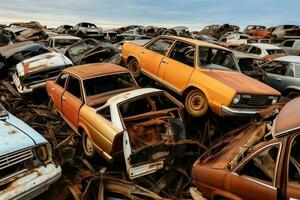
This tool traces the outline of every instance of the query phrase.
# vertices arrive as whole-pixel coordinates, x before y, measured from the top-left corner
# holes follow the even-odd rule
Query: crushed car
[[[36,89],[44,87],[46,83],[46,81],[55,79],[58,74],[65,68],[73,66],[73,64],[67,57],[62,54],[53,51],[46,53],[27,59],[23,60],[23,61],[16,65],[16,72],[12,75],[12,79],[17,90],[21,94],[25,94],[32,93]]]
[[[245,33],[257,39],[266,39],[271,38],[272,34],[272,31],[269,31],[265,26],[257,25],[251,25],[247,26],[244,30]]]
[[[233,31],[237,31],[241,28],[237,27],[239,26],[227,24],[222,24],[224,25],[212,25],[204,27],[200,32],[200,34],[209,35],[217,39],[219,39],[225,34],[228,32]]]
[[[300,134],[299,127],[300,107],[298,106],[300,102],[300,97],[289,102],[281,109],[282,105],[277,105],[268,109],[261,113],[262,119],[252,123],[233,131],[219,141],[208,150],[194,163],[192,172],[193,182],[204,196],[209,199],[263,199],[299,199],[300,179],[300,159],[299,155],[300,145]]]
[[[209,108],[218,115],[223,117],[238,116],[248,117],[256,113],[261,109],[276,103],[280,95],[280,93],[272,88],[256,80],[237,72],[237,63],[231,51],[220,46],[197,40],[187,38],[171,36],[161,36],[154,39],[142,46],[128,42],[123,45],[122,52],[122,60],[127,63],[127,67],[137,79],[143,75],[160,84],[181,96],[188,114],[194,117],[200,117],[207,113]],[[239,84],[243,81],[243,85]]]
[[[52,156],[51,147],[48,141],[37,132],[22,121],[8,112],[0,104],[0,117],[1,137],[0,160],[0,168],[1,172],[0,179],[0,184],[1,188],[0,195],[0,199],[14,200],[17,199],[32,199],[48,189],[50,185],[57,181],[61,175],[61,168],[52,161]]]
[[[68,47],[68,48],[65,53],[66,56],[76,65],[90,63],[103,62],[107,62],[120,63],[121,59],[120,55],[120,51],[113,45],[109,43],[105,42],[100,42],[92,38],[88,38],[78,42]]]
[[[300,36],[300,27],[296,25],[279,25],[274,29],[272,33],[272,37],[274,37],[274,39],[279,39],[279,40],[295,38],[299,38]]]
[[[300,60],[299,56],[282,56],[284,57],[279,57],[272,60],[261,65],[260,66],[261,69],[263,69],[263,73],[262,80],[269,85],[274,88],[281,92],[283,96],[285,96],[289,98],[294,98],[300,96]]]
[[[50,50],[45,47],[41,44],[30,41],[26,41],[28,42],[22,42],[8,45],[1,47],[0,48],[0,66],[1,78],[5,78],[10,77],[15,73],[15,69],[16,65],[26,59],[39,55],[50,52]]]
[[[71,68],[65,69],[55,82],[51,81],[47,83],[47,91],[52,102],[51,109],[57,110],[64,119],[78,134],[82,136],[82,143],[85,156],[89,158],[93,158],[97,152],[108,161],[115,162],[119,160],[125,160],[127,172],[130,179],[153,173],[163,168],[165,160],[170,153],[170,149],[180,140],[185,138],[184,125],[183,126],[182,111],[183,107],[180,103],[167,93],[161,90],[150,88],[138,89],[138,86],[130,72],[125,68],[116,65],[105,63],[76,66]]]
[[[70,35],[66,35],[58,34],[59,35],[55,35],[48,37],[48,38],[46,42],[47,47],[55,51],[60,53],[65,54],[66,50],[72,45],[82,40],[81,38]]]
[[[55,33],[62,34],[72,34],[73,30],[73,26],[71,25],[62,25],[58,27],[54,30]]]
[[[78,24],[73,27],[73,32],[72,30],[73,35],[78,37],[85,38],[103,38],[102,29],[97,27],[95,24],[84,22]]]

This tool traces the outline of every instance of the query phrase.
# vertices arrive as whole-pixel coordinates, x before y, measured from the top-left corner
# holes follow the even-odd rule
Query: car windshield
[[[198,62],[201,67],[209,69],[222,70],[236,70],[237,68],[233,57],[232,52],[226,50],[214,48],[204,47],[199,47],[199,60]]]
[[[84,23],[80,26],[87,28],[97,29],[97,28],[94,24]]]
[[[77,56],[95,47],[100,44],[98,41],[92,39],[88,39],[80,42],[78,42],[72,46],[68,49],[69,55],[72,57]]]
[[[99,94],[126,88],[137,87],[137,85],[134,79],[130,73],[122,73],[120,74],[115,74],[103,76],[87,79],[83,81],[84,86],[86,95],[86,97],[94,96]]]
[[[267,51],[269,55],[277,54],[281,54],[285,53],[283,50],[279,49],[268,49]]]
[[[79,41],[79,39],[56,39],[55,42],[55,46],[62,47],[70,46],[71,45]]]

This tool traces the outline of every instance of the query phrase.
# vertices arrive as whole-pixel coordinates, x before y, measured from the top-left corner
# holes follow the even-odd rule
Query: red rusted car
[[[192,171],[193,182],[197,187],[199,192],[209,199],[269,199],[300,199],[300,98],[296,98],[285,105],[278,114],[250,125],[245,126],[231,133],[214,145],[207,151],[194,163]],[[278,112],[278,108],[272,110]]]

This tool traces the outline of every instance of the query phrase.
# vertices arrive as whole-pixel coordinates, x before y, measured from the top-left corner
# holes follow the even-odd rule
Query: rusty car
[[[296,25],[279,25],[273,30],[272,35],[275,39],[284,39],[299,38],[300,36],[300,27]]]
[[[202,41],[186,38],[171,36],[160,36],[141,46],[131,43],[124,43],[122,50],[122,57],[128,68],[136,78],[145,75],[181,96],[187,111],[191,116],[196,117],[202,116],[207,112],[209,108],[215,113],[221,116],[250,116],[258,112],[259,110],[277,102],[280,93],[272,88],[256,80],[237,72],[237,62],[231,51],[223,47]]]
[[[57,34],[59,35],[55,35],[48,37],[48,38],[46,42],[46,46],[51,49],[60,53],[65,54],[66,50],[72,45],[82,40],[81,38],[70,35],[64,34]]]
[[[120,159],[125,161],[129,178],[132,179],[152,173],[163,168],[165,159],[167,158],[174,143],[185,137],[182,115],[183,106],[169,94],[161,90],[150,88],[138,89],[138,86],[130,72],[125,68],[116,65],[105,63],[76,66],[64,70],[55,82],[51,81],[47,83],[47,90],[52,102],[50,106],[52,110],[57,111],[70,126],[75,131],[82,136],[82,143],[85,156],[92,159],[98,153],[108,161],[113,162]]]
[[[67,57],[62,54],[52,51],[53,52],[46,53],[27,59],[23,60],[23,61],[16,65],[16,72],[12,75],[12,79],[18,92],[21,94],[27,94],[33,92],[33,90],[44,87],[46,83],[46,81],[55,79],[58,74],[65,68],[73,66],[73,64]]]
[[[22,42],[8,45],[1,47],[0,48],[0,64],[1,78],[7,78],[7,76],[11,76],[15,71],[15,69],[16,65],[26,59],[39,55],[50,52],[50,50],[45,47],[41,44],[30,41],[26,41],[28,42]]]
[[[244,30],[245,33],[257,39],[271,38],[272,34],[272,31],[268,30],[265,26],[257,25],[248,25]]]
[[[0,184],[1,188],[0,193],[0,199],[10,200],[23,199],[32,199],[48,189],[50,185],[59,179],[61,175],[61,168],[52,161],[52,153],[50,143],[37,132],[22,121],[11,114],[0,105],[0,118],[1,136],[0,159],[0,168],[1,172],[0,179]]]
[[[300,142],[299,120],[300,116],[299,97],[287,103],[281,110],[282,105],[277,105],[262,112],[262,119],[239,128],[233,131],[219,141],[208,150],[194,163],[192,173],[193,181],[203,195],[209,199],[272,199],[300,199],[300,158],[299,156]]]
[[[74,26],[72,31],[73,35],[78,36],[76,37],[87,38],[101,38],[103,37],[102,28],[97,27],[95,24],[84,22],[80,23],[78,23],[78,24]]]

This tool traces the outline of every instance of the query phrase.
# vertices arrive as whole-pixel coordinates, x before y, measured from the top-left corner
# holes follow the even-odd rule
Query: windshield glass
[[[199,47],[199,60],[198,62],[201,67],[209,69],[224,70],[235,70],[237,69],[234,60],[232,53],[232,52],[226,50],[213,48],[205,47]]]
[[[103,93],[126,88],[137,87],[137,85],[130,73],[122,73],[120,74],[115,74],[97,77],[89,79],[83,81],[84,86],[86,95],[88,97]]]

